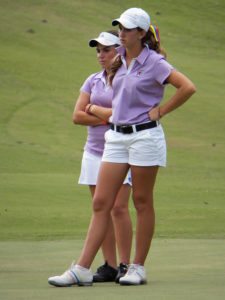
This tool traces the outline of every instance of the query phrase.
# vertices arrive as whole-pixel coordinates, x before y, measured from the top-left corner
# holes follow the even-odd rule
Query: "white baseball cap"
[[[92,47],[96,47],[98,43],[102,44],[103,46],[107,46],[120,45],[120,41],[118,37],[113,34],[106,32],[101,32],[97,39],[91,39],[89,42],[89,46]]]
[[[138,27],[146,31],[146,33],[149,29],[150,25],[150,17],[143,9],[139,8],[130,8],[123,12],[118,19],[114,19],[112,22],[112,25],[115,26],[119,24],[120,24],[126,28],[129,29],[133,29]]]

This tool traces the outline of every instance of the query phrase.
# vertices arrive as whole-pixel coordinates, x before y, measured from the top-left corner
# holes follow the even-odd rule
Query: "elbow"
[[[72,120],[73,124],[80,124],[79,119],[79,118],[75,112],[72,116]]]
[[[191,82],[188,87],[188,92],[190,96],[194,94],[196,91],[196,86]]]
[[[196,93],[197,90],[195,85],[193,83],[190,88],[190,92],[192,96],[194,93]]]
[[[196,91],[196,88],[194,84],[193,83],[189,83],[184,89],[184,91],[185,89],[184,94],[186,94],[186,98],[185,96],[186,99],[190,98]]]

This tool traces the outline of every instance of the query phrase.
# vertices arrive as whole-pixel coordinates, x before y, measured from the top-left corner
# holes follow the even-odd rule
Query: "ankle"
[[[89,269],[80,265],[76,264],[75,267],[80,270],[85,272],[88,271],[89,271]]]
[[[114,269],[117,269],[117,264],[116,263],[108,262],[106,259],[105,264],[106,264],[110,267]]]

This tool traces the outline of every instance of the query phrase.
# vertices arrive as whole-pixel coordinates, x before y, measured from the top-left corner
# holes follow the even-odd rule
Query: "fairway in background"
[[[155,237],[212,238],[225,238],[224,218],[225,214],[224,189],[225,173],[225,159],[224,118],[225,112],[224,79],[225,2],[221,0],[217,1],[204,0],[196,1],[155,1],[71,1],[0,0],[0,87],[1,91],[0,104],[1,109],[0,128],[0,240],[49,240],[83,238],[86,232],[91,212],[90,197],[87,187],[77,185],[83,148],[86,136],[86,128],[72,125],[72,111],[82,83],[89,74],[99,70],[95,57],[95,50],[88,48],[88,40],[100,32],[111,28],[111,20],[128,7],[138,5],[150,12],[153,23],[158,24],[161,33],[162,45],[166,49],[169,61],[177,68],[189,76],[197,86],[197,93],[186,105],[162,119],[168,143],[168,168],[160,170],[156,187],[155,198],[157,221]],[[173,93],[173,89],[169,87],[165,96],[165,100]],[[131,202],[131,213],[134,221],[134,209]]]

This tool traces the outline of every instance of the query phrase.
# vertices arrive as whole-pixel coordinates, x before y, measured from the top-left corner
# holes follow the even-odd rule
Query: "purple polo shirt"
[[[116,73],[112,83],[113,93],[113,102],[112,100],[113,113],[111,119],[113,124],[135,124],[147,122],[149,121],[148,113],[150,109],[158,105],[163,98],[165,85],[164,83],[170,74],[173,68],[165,59],[162,55],[158,54],[154,51],[146,47],[142,51],[138,57],[132,60],[127,70],[124,55],[126,50],[122,47],[118,47],[116,51],[121,55],[123,63]]]
[[[90,75],[86,80],[79,91],[87,93],[90,95],[90,103],[98,105],[103,107],[112,108],[112,93],[113,95],[112,89],[106,82],[105,73],[106,72],[103,71]],[[86,143],[84,147],[84,150],[95,155],[102,156],[103,153],[105,140],[104,137],[105,132],[109,129],[109,125],[101,125],[97,126],[88,126],[88,134]]]

